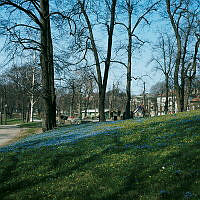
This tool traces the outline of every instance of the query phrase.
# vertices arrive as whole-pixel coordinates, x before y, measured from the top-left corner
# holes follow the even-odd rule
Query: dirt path
[[[18,126],[14,125],[0,125],[0,147],[4,146],[13,142],[20,134],[21,129]]]

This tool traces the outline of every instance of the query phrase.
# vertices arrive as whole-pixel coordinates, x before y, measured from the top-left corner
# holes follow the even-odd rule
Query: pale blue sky
[[[144,82],[145,80],[146,84],[146,90],[148,93],[150,89],[152,85],[153,85],[157,82],[163,80],[163,78],[160,74],[159,72],[156,72],[152,70],[153,66],[153,64],[149,64],[147,67],[147,64],[151,58],[151,49],[150,45],[145,45],[141,50],[140,52],[137,52],[133,54],[132,68],[132,75],[135,77],[142,76]],[[111,89],[112,87],[113,82],[119,82],[121,90],[125,90],[126,88],[126,69],[121,66],[112,64],[109,76],[108,89]],[[149,27],[143,28],[143,30],[139,29],[137,33],[140,37],[140,38],[145,40],[146,39],[154,41],[156,40],[157,36],[156,32],[162,25],[161,21],[158,24],[158,16],[154,15],[153,20],[157,23],[151,23],[153,24]],[[136,82],[133,78],[132,85],[132,94],[139,94],[143,92],[143,84],[141,80],[137,80]],[[98,33],[96,38],[99,42],[100,43],[104,45],[106,41],[106,37],[104,36],[102,37],[101,33]],[[115,45],[115,41],[120,37],[122,39],[123,37],[126,38],[126,33],[123,33],[123,36],[116,28],[115,33],[114,33],[117,39],[114,40],[114,42],[113,46]],[[0,58],[1,63],[4,60],[5,54],[1,53]],[[125,63],[126,61],[127,63],[126,58],[121,58]],[[144,76],[144,75],[148,75],[149,76]]]

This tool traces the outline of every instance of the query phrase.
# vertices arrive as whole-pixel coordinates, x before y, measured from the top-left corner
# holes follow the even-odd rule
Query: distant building
[[[143,108],[144,106],[145,111],[145,115],[150,116],[155,116],[157,111],[157,107],[156,98],[154,95],[148,94],[144,94],[146,95],[136,95],[132,97],[131,102],[131,109],[133,112],[135,117],[136,116],[142,116],[143,114],[141,110],[139,109],[138,111],[138,107],[142,105]]]
[[[89,118],[89,119],[98,118],[99,117],[99,113],[98,108],[94,109],[90,109],[84,110],[82,112],[82,119]],[[109,115],[109,109],[105,109],[105,114],[107,119]]]
[[[171,113],[176,113],[178,111],[177,106],[176,98],[174,94],[170,93],[168,97],[168,113],[173,114]],[[165,108],[166,96],[164,95],[158,95],[157,98],[157,105],[158,109],[157,111],[157,115],[165,115]]]
[[[190,100],[190,106],[189,104],[190,110],[193,110],[200,109],[200,98],[198,97],[196,98],[194,98]]]
[[[142,113],[140,109],[136,109],[141,105],[144,106],[146,115],[148,116],[165,115],[165,108],[166,96],[163,94],[155,95],[145,94],[145,96],[143,95],[136,95],[132,97],[131,104],[131,108],[133,112],[136,111],[138,111],[134,113],[134,116],[142,116]],[[174,93],[170,92],[168,98],[168,113],[170,114],[178,112],[176,97]],[[187,111],[192,110],[200,109],[200,97],[196,97],[195,95],[191,95],[188,100],[188,102]]]
[[[154,95],[150,94],[147,94],[143,95],[136,95],[132,96],[131,103],[131,111],[135,117],[142,117],[144,113],[141,107],[145,109],[145,116],[150,116],[165,115],[165,107],[166,97],[164,94]],[[175,93],[169,92],[168,101],[168,113],[170,114],[178,112],[178,111]],[[188,100],[188,103],[187,110],[193,110],[200,109],[200,97],[193,95],[191,95]],[[99,117],[99,113],[98,108],[94,109],[90,109],[84,110],[82,112],[82,119],[96,119]],[[117,116],[117,119],[123,118],[123,109],[122,111],[110,109],[105,109],[105,113],[106,119],[115,119]]]

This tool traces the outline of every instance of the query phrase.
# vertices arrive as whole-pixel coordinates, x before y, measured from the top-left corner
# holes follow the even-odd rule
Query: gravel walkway
[[[12,143],[13,140],[18,136],[19,136],[20,132],[20,128],[18,126],[14,125],[0,125],[0,147],[4,146],[8,144]]]

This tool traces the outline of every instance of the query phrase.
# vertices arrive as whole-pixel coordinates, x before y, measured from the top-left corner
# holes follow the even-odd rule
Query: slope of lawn
[[[19,118],[15,118],[11,119],[7,119],[6,124],[9,125],[14,125],[23,123],[23,121]],[[3,120],[3,124],[5,124],[4,118]]]
[[[159,117],[155,117],[143,120],[130,120],[100,123],[78,125],[67,127],[63,127],[56,130],[30,136],[12,145],[0,149],[0,199],[11,200],[31,199],[87,200],[131,200],[136,199],[147,200],[170,199],[200,199],[200,111],[190,112]]]

